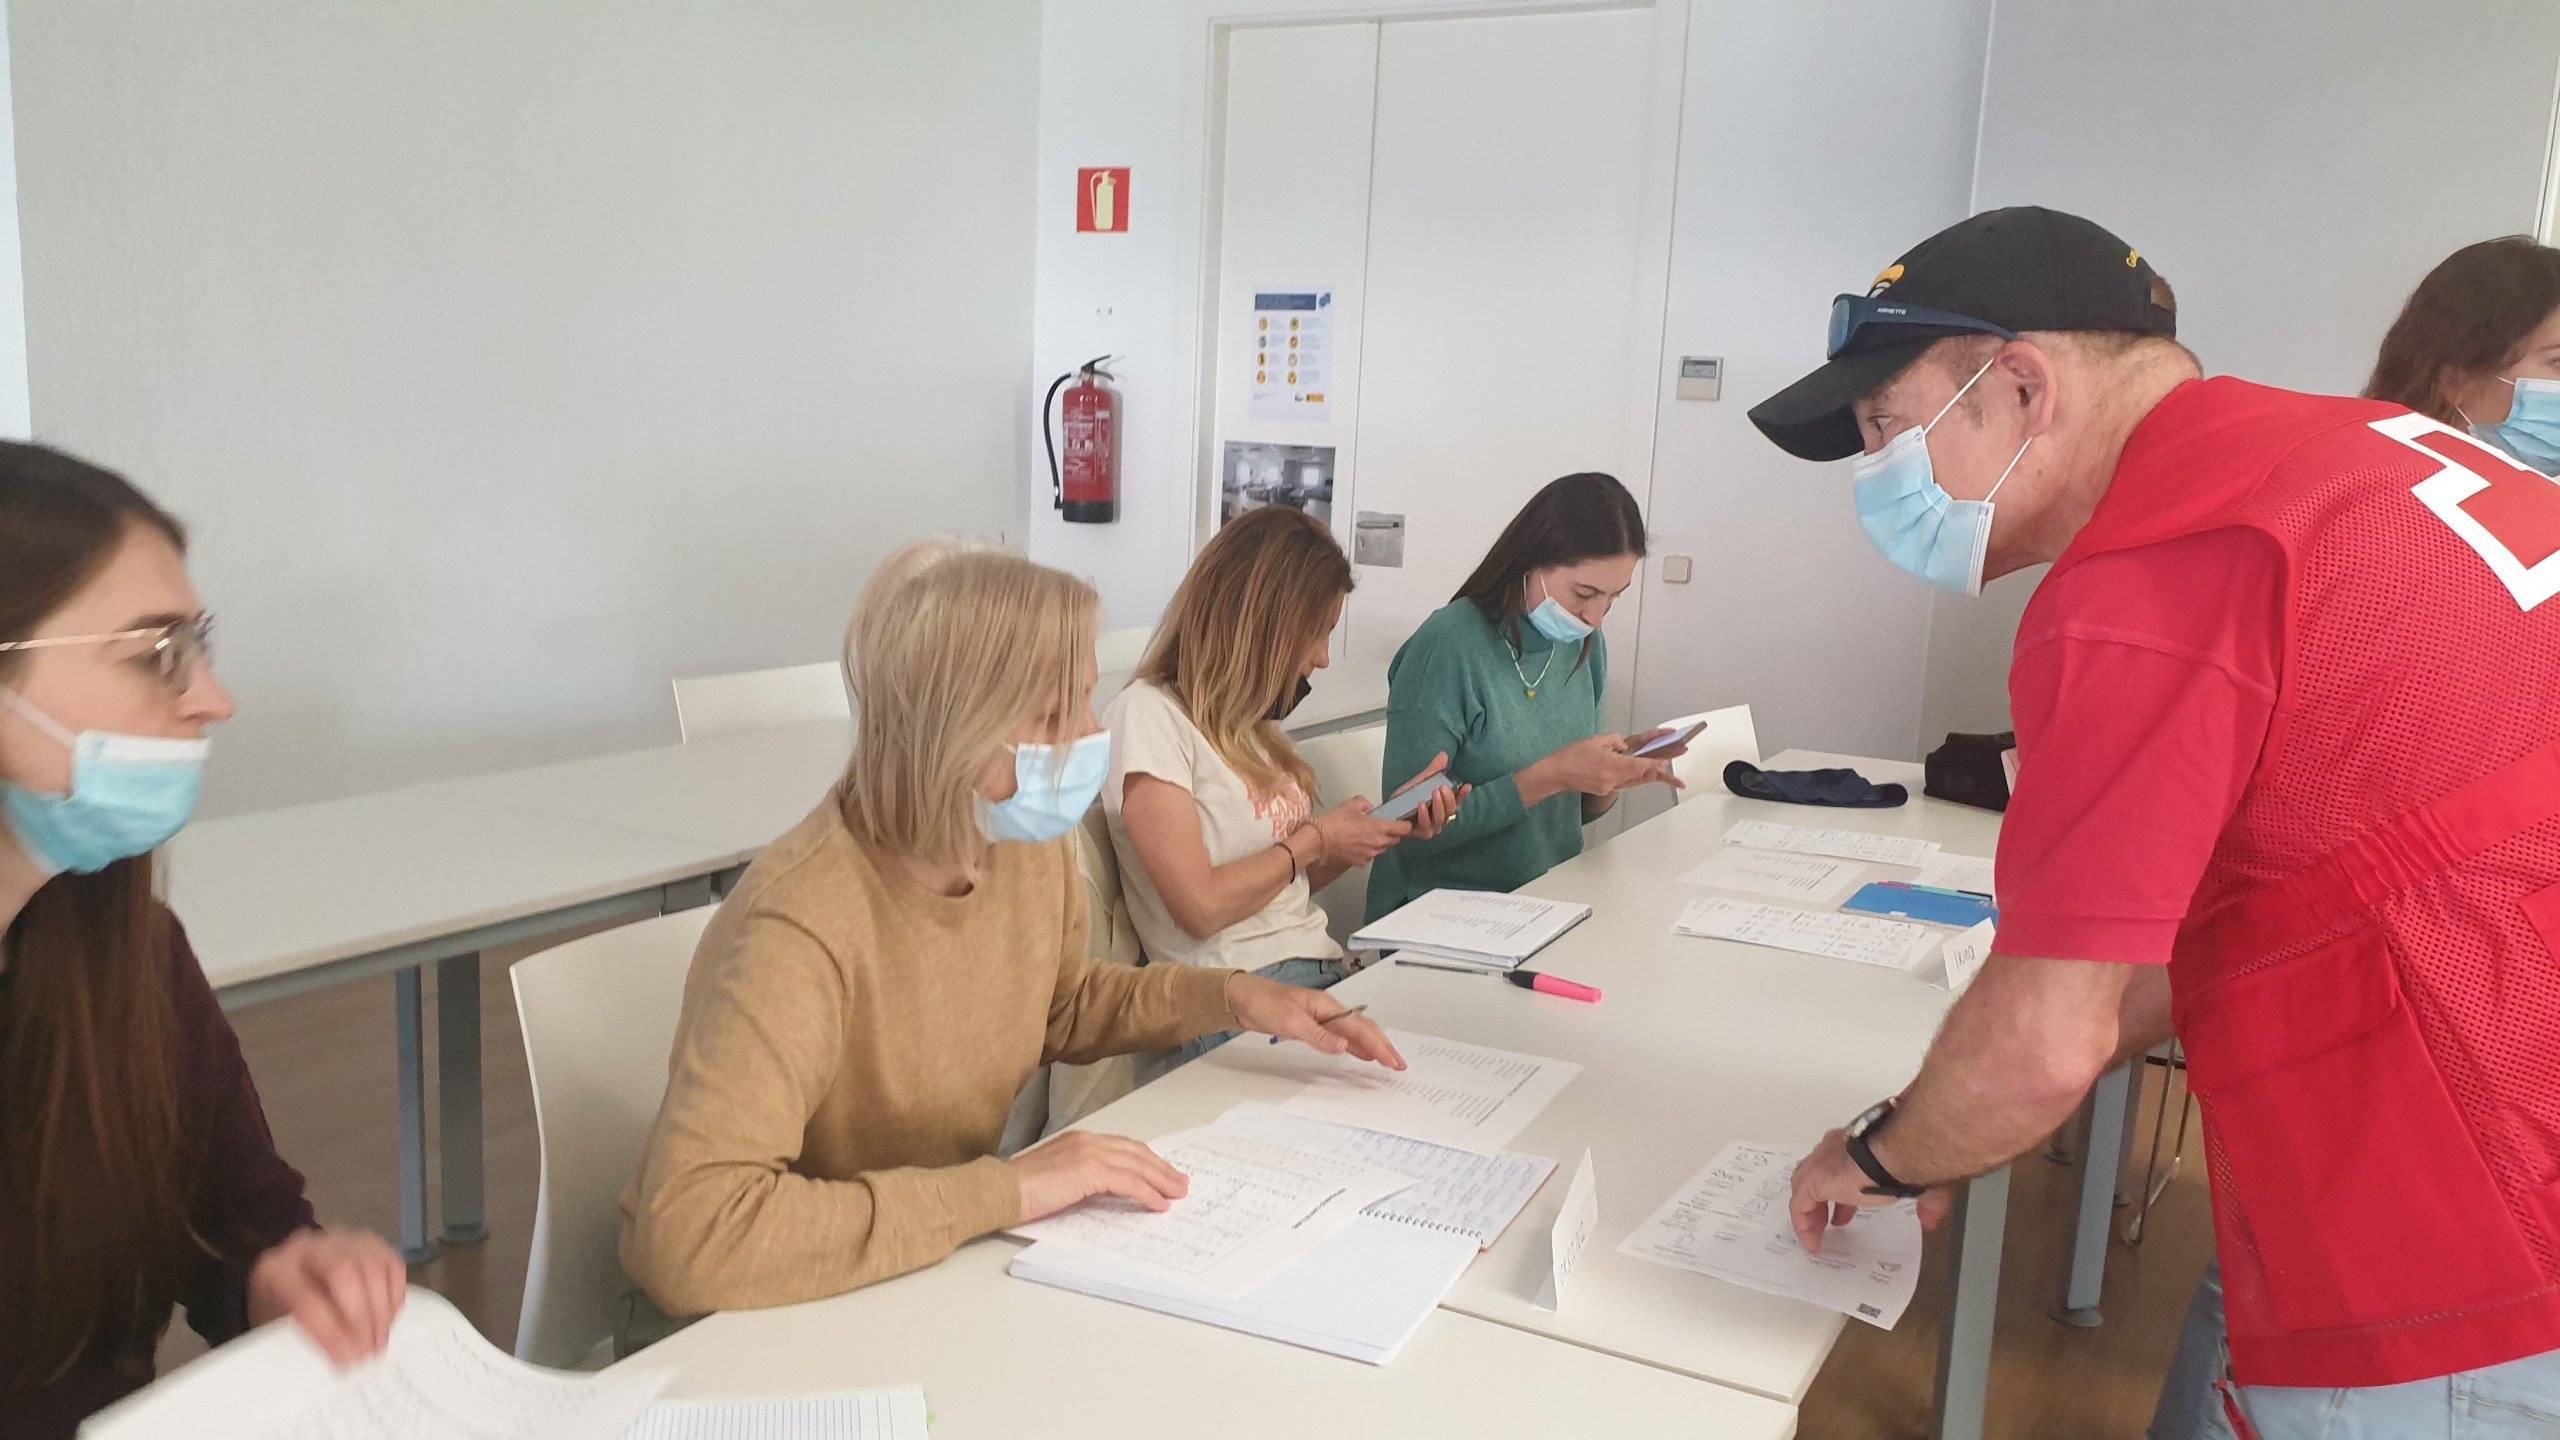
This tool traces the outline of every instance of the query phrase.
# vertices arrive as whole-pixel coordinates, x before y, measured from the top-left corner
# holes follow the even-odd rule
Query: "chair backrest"
[[[1721,793],[1723,772],[1728,763],[1739,758],[1758,765],[1761,756],[1749,705],[1745,704],[1687,716],[1667,723],[1676,728],[1704,721],[1705,727],[1690,744],[1685,755],[1673,762],[1674,775],[1688,788],[1679,793],[1684,797],[1701,793]]]
[[[1102,806],[1094,806],[1072,837],[1088,904],[1088,956],[1097,964],[1143,964],[1143,953],[1122,893],[1120,872]],[[1045,1130],[1060,1129],[1130,1092],[1136,1085],[1137,1057],[1124,1055],[1080,1065],[1057,1062],[1047,1067]],[[1015,1119],[1008,1129],[1008,1141],[1014,1140],[1028,1100],[1018,1096]]]
[[[815,663],[674,680],[673,687],[682,740],[688,741],[740,730],[827,720],[851,720],[852,710],[839,663]]]
[[[1102,632],[1097,641],[1097,684],[1093,700],[1097,712],[1128,685],[1143,659],[1146,647],[1154,632],[1148,626]]]
[[[1384,725],[1373,725],[1298,742],[1297,749],[1316,773],[1319,808],[1328,808],[1358,794],[1383,800],[1382,781],[1386,736]],[[1314,897],[1328,917],[1328,929],[1338,943],[1346,942],[1364,919],[1370,866],[1361,866],[1346,872]]]
[[[528,1061],[540,1153],[537,1207],[515,1354],[528,1362],[562,1368],[587,1367],[610,1342],[626,1278],[619,1261],[620,1193],[637,1172],[648,1132],[662,1100],[686,974],[713,907],[703,907],[612,929],[538,953],[516,964],[510,972]]]

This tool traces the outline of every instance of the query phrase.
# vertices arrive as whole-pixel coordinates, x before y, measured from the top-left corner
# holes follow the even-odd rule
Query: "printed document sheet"
[[[1908,971],[1918,968],[1932,956],[1944,931],[1916,924],[1870,916],[1797,910],[1773,904],[1710,898],[1691,901],[1674,924],[1675,933],[1728,940]]]
[[[1891,1330],[1912,1299],[1921,1259],[1922,1234],[1913,1202],[1860,1211],[1850,1224],[1829,1229],[1819,1256],[1805,1251],[1794,1234],[1787,1209],[1798,1152],[1790,1148],[1738,1142],[1721,1151],[1618,1248],[1628,1256],[1714,1276],[1755,1290],[1801,1299]]]
[[[1280,1108],[1291,1114],[1487,1154],[1499,1153],[1582,1069],[1577,1063],[1490,1048],[1428,1035],[1390,1030],[1388,1034],[1409,1065],[1402,1074],[1341,1056]]]
[[[295,1324],[276,1323],[212,1352],[86,1423],[82,1440],[485,1440],[618,1440],[672,1378],[664,1373],[586,1375],[545,1370],[519,1362],[490,1345],[450,1303],[432,1292],[412,1288],[394,1326],[384,1355],[341,1372]]]
[[[1919,866],[1939,848],[1934,842],[1907,837],[1887,836],[1849,829],[1804,827],[1774,822],[1748,821],[1736,823],[1725,835],[1725,843],[1757,849],[1824,856],[1872,863]]]
[[[1864,869],[1860,862],[1728,845],[1678,878],[1679,885],[1726,890],[1826,906],[1844,898]]]
[[[1414,1183],[1405,1176],[1354,1159],[1302,1151],[1204,1127],[1153,1141],[1152,1149],[1189,1179],[1189,1192],[1159,1213],[1117,1197],[1097,1197],[1061,1213],[1015,1227],[1011,1233],[1036,1242],[1053,1242],[1110,1257],[1159,1280],[1210,1294],[1244,1295],[1304,1258],[1365,1207]]]

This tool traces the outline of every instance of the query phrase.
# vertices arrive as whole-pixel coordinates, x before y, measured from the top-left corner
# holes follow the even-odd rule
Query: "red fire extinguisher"
[[[1043,405],[1043,431],[1055,489],[1055,506],[1067,522],[1108,523],[1116,519],[1117,438],[1119,397],[1106,384],[1113,377],[1101,367],[1112,357],[1098,356],[1052,382]],[[1065,452],[1062,465],[1058,438],[1049,418],[1062,387],[1066,387],[1061,410]]]

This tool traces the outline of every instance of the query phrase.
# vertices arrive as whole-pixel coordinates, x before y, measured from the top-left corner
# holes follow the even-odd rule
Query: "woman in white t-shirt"
[[[1103,800],[1131,917],[1150,963],[1229,966],[1308,988],[1326,988],[1346,974],[1345,958],[1312,896],[1336,877],[1408,838],[1436,835],[1455,813],[1465,791],[1444,790],[1407,821],[1372,820],[1368,798],[1348,796],[1318,815],[1314,776],[1278,723],[1307,693],[1309,676],[1328,662],[1329,641],[1352,585],[1351,565],[1325,526],[1296,510],[1266,506],[1229,523],[1204,547],[1177,592],[1132,683],[1114,699],[1103,717],[1115,743]],[[1172,1054],[1175,1064],[1226,1039],[1213,1035]],[[1442,755],[1404,788],[1446,767]]]

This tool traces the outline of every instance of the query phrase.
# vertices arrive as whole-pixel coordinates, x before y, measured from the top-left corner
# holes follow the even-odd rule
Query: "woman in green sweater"
[[[1611,475],[1580,472],[1548,484],[1521,509],[1450,603],[1428,617],[1392,661],[1384,775],[1407,776],[1446,752],[1450,779],[1475,787],[1465,806],[1438,836],[1411,839],[1377,858],[1371,873],[1367,912],[1374,919],[1437,887],[1509,892],[1582,851],[1582,825],[1608,812],[1624,789],[1652,782],[1672,784],[1669,749],[1641,759],[1627,755],[1627,738],[1602,730],[1608,649],[1598,626],[1632,582],[1646,545],[1642,513],[1630,493]]]

